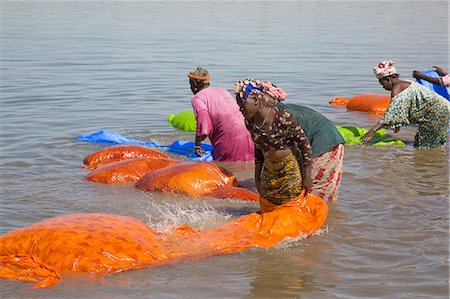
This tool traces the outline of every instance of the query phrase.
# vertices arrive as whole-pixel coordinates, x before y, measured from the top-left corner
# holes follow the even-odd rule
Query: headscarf
[[[374,68],[374,73],[377,78],[380,79],[397,73],[396,70],[396,68],[394,66],[394,62],[391,60],[386,60],[381,62],[375,67]]]
[[[247,98],[251,93],[255,91],[257,92],[261,92],[263,88],[259,87],[260,83],[259,81],[252,79],[248,79],[237,81],[234,85],[234,91],[235,95],[239,95],[241,99],[247,99]]]
[[[287,97],[287,93],[281,88],[279,88],[274,85],[269,81],[262,82],[257,80],[251,79],[247,79],[236,82],[234,86],[234,90],[235,94],[239,94],[242,99],[246,99],[252,92],[263,92],[268,94],[278,102],[283,101]]]
[[[276,100],[279,102],[284,100],[287,96],[287,94],[283,89],[276,86],[271,83],[271,82],[267,80],[260,84],[262,85],[263,91],[270,95]]]
[[[196,68],[187,74],[188,77],[193,80],[198,81],[205,83],[209,83],[210,79],[210,76],[209,71],[201,67],[198,67]]]

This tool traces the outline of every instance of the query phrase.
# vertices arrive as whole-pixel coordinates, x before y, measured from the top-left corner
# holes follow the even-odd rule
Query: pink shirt
[[[226,89],[209,87],[198,92],[192,99],[192,104],[197,123],[196,132],[197,136],[207,135],[213,146],[213,159],[219,161],[254,161],[254,146],[250,134],[246,128],[243,116],[235,100]]]

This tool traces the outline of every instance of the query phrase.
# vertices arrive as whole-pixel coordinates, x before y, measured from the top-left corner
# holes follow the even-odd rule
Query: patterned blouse
[[[275,112],[274,120],[268,131],[263,130],[252,122],[245,120],[246,126],[251,135],[255,145],[255,162],[263,162],[264,158],[262,153],[262,149],[268,149],[279,150],[291,147],[298,146],[302,157],[303,163],[306,167],[311,164],[312,156],[310,143],[303,130],[291,113],[285,110],[275,107],[271,109]]]
[[[429,89],[415,82],[411,82],[410,86],[391,99],[389,106],[387,108],[383,118],[380,122],[383,126],[390,129],[394,129],[403,125],[414,124],[418,124],[419,128],[415,137],[414,146],[419,147],[431,148],[445,145],[447,138],[447,132],[449,124],[449,109],[447,100]]]

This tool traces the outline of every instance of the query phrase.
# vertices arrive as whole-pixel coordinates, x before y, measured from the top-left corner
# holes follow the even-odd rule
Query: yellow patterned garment
[[[261,173],[259,190],[261,197],[262,197],[272,203],[278,205],[286,203],[294,199],[300,195],[302,191],[302,178],[298,162],[293,154],[290,154],[282,159],[272,160],[265,159],[263,165]]]

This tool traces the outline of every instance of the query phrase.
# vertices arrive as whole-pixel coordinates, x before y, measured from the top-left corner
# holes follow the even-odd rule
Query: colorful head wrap
[[[284,100],[287,96],[287,94],[282,88],[278,88],[269,81],[262,82],[252,79],[247,79],[236,82],[234,86],[234,91],[236,95],[239,94],[242,99],[246,99],[253,91],[263,92],[268,94],[275,100],[279,102]]]
[[[375,68],[374,66],[374,72],[375,76],[379,79],[392,75],[397,73],[395,68],[394,66],[394,62],[391,60],[381,61]]]
[[[267,80],[260,84],[262,85],[263,91],[270,95],[276,100],[279,102],[284,100],[287,96],[287,93],[281,88],[277,87],[270,82],[270,81]]]
[[[252,90],[262,91],[262,88],[257,87],[250,83],[249,83],[246,88],[244,94],[244,98],[246,99],[248,97]]]
[[[235,95],[239,95],[241,99],[246,99],[250,94],[253,90],[259,91],[263,90],[259,87],[259,82],[253,79],[244,79],[246,80],[241,80],[236,82],[234,85],[234,91]]]
[[[188,77],[193,80],[198,81],[205,83],[209,83],[210,79],[210,76],[209,71],[201,67],[198,67],[196,68],[187,74]]]

